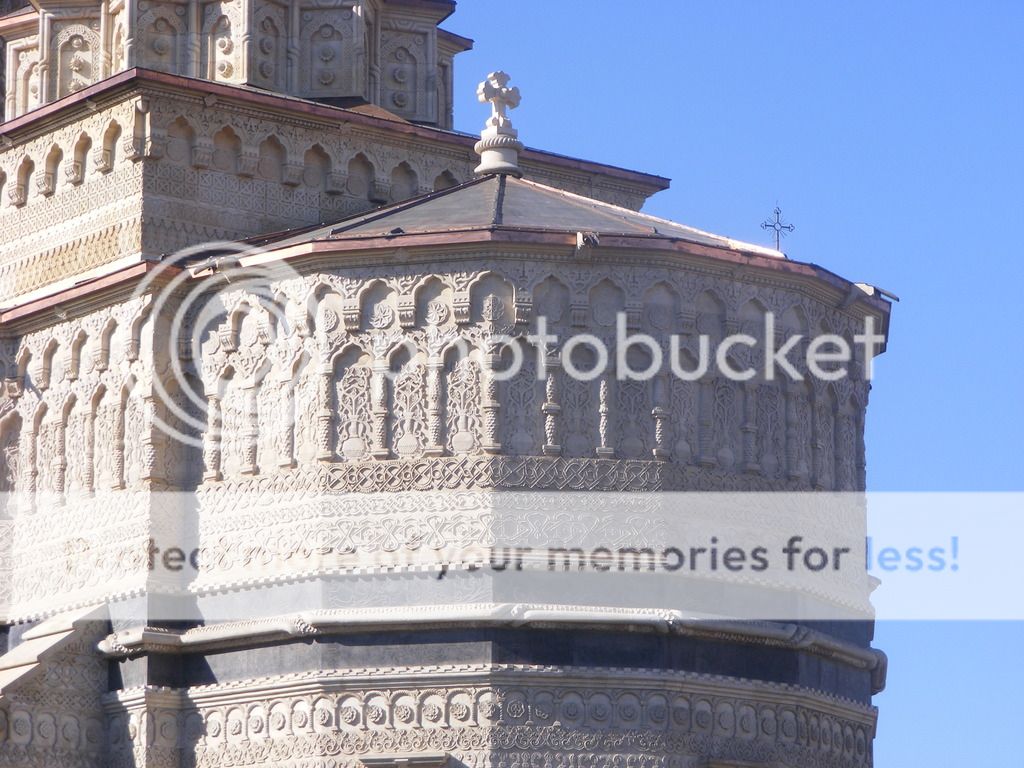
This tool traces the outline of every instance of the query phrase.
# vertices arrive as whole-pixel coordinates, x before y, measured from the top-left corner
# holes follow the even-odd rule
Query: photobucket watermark
[[[763,334],[760,339],[747,333],[730,334],[716,340],[707,334],[696,335],[696,360],[691,353],[690,337],[672,333],[665,344],[653,335],[629,331],[627,313],[616,314],[616,333],[610,349],[607,341],[592,333],[573,334],[565,338],[550,332],[546,316],[537,317],[537,332],[524,337],[536,350],[536,373],[538,380],[545,380],[554,362],[571,378],[585,382],[610,376],[621,381],[647,381],[668,373],[684,381],[698,381],[713,375],[742,383],[758,377],[769,382],[785,377],[795,382],[804,381],[808,375],[823,381],[837,381],[849,377],[854,367],[864,380],[871,380],[874,359],[886,337],[878,333],[872,315],[865,318],[863,332],[853,335],[852,342],[840,334],[821,334],[806,338],[803,334],[790,334],[776,347],[776,318],[770,311],[764,315]],[[522,373],[528,354],[512,335],[491,336],[491,342],[508,350],[509,360],[492,374],[499,381],[514,379]],[[585,351],[589,365],[582,365],[577,356],[577,351]]]

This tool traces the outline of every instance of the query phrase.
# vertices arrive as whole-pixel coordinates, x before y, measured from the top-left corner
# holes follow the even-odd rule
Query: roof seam
[[[506,176],[501,174],[498,178],[498,183],[495,195],[493,216],[492,217],[492,226],[501,226],[503,222],[503,209],[505,197],[506,185]]]

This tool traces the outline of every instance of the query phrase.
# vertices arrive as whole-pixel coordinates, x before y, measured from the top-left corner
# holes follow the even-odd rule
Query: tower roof
[[[678,223],[574,194],[532,181],[505,174],[494,174],[359,215],[331,225],[273,235],[253,241],[263,246],[277,248],[306,242],[354,240],[385,237],[393,239],[408,235],[439,234],[478,231],[496,231],[554,233],[621,237],[688,242],[701,245],[739,250],[782,259],[784,255],[776,250],[709,233]]]

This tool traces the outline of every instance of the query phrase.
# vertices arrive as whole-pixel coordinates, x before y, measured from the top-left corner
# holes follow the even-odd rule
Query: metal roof
[[[253,239],[263,245],[279,247],[314,241],[329,241],[480,230],[576,233],[686,241],[703,245],[750,251],[763,255],[785,258],[780,252],[762,246],[740,242],[670,221],[574,194],[535,182],[504,175],[491,175],[355,216],[336,224]]]

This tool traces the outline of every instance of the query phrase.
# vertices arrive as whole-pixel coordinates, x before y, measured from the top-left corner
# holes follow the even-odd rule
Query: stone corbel
[[[285,186],[297,187],[301,185],[303,180],[304,165],[293,163],[286,163],[283,169],[282,182]]]
[[[696,327],[697,313],[692,309],[683,309],[678,313],[677,320],[681,333],[685,335],[692,335],[696,333]]]
[[[391,183],[374,179],[370,187],[369,198],[370,202],[381,204],[387,203],[391,195]]]
[[[238,331],[230,327],[219,329],[218,333],[221,349],[226,353],[230,354],[238,350],[239,344],[239,336]]]
[[[627,302],[625,306],[626,319],[627,323],[627,330],[634,331],[639,330],[641,323],[643,304],[642,302]]]
[[[587,301],[573,301],[570,308],[571,322],[574,327],[586,327],[588,323],[588,311],[589,307]]]
[[[213,163],[214,147],[213,142],[204,137],[197,140],[192,149],[190,161],[193,168],[200,169],[206,169],[211,167]]]
[[[48,197],[53,195],[56,189],[56,174],[51,172],[45,172],[38,175],[36,181],[37,192],[41,196]]]
[[[514,303],[515,324],[520,325],[526,325],[532,320],[533,312],[533,297],[531,293],[525,290],[516,292]]]
[[[471,300],[468,292],[460,292],[453,295],[452,304],[453,318],[457,324],[464,325],[470,321]]]
[[[243,148],[241,155],[238,160],[237,174],[242,177],[249,178],[255,177],[258,172],[259,160],[259,156],[257,151],[250,148]]]
[[[81,184],[84,180],[85,170],[84,163],[77,160],[71,160],[65,164],[64,172],[66,182],[71,185],[76,186]]]
[[[93,149],[92,152],[93,163],[97,172],[105,174],[110,172],[113,167],[113,152],[109,149],[101,146]]]
[[[19,377],[8,377],[4,379],[3,386],[5,395],[12,400],[17,400],[23,393],[23,380]]]
[[[398,313],[399,323],[402,328],[411,328],[415,327],[416,321],[416,308],[414,298],[410,296],[401,296],[398,301]]]
[[[339,171],[332,171],[328,176],[326,182],[325,193],[331,195],[337,195],[342,194],[347,190],[348,176],[346,173]]]
[[[14,207],[22,207],[27,204],[28,194],[28,189],[26,184],[12,184],[8,192],[8,196],[11,203]]]
[[[343,299],[342,306],[342,319],[345,330],[351,333],[358,332],[360,325],[360,308],[358,298]]]

